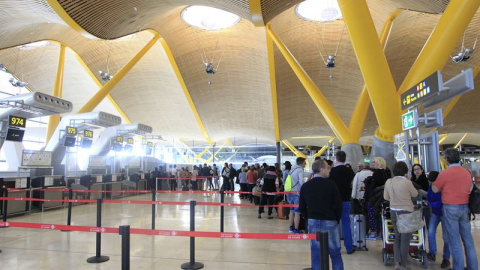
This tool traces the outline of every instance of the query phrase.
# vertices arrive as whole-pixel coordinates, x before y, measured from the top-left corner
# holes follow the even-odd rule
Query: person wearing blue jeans
[[[469,195],[473,186],[471,173],[460,165],[460,155],[457,149],[449,148],[444,151],[444,159],[448,166],[448,168],[440,173],[437,179],[432,185],[432,191],[436,193],[442,192],[443,213],[443,221],[449,246],[453,261],[453,270],[464,270],[464,249],[465,251],[466,261],[468,270],[478,270],[478,260],[476,255],[475,244],[472,236],[468,203],[469,203]]]
[[[332,266],[333,270],[339,270],[344,269],[343,262],[340,250],[341,250],[341,246],[339,230],[339,225],[337,221],[333,220],[324,220],[308,219],[308,232],[314,234],[315,234],[319,231],[324,231],[328,232],[329,254],[331,258],[332,262]],[[319,242],[315,240],[311,240],[311,251],[312,269],[315,270],[320,269],[320,246]]]
[[[437,250],[436,239],[436,234],[437,228],[441,221],[442,229],[442,236],[444,241],[443,252],[443,259],[440,267],[445,269],[450,267],[450,251],[449,246],[447,241],[446,230],[445,224],[443,220],[442,209],[443,205],[441,201],[441,193],[434,193],[432,189],[432,183],[438,178],[439,172],[435,171],[431,171],[428,175],[428,179],[430,183],[428,188],[427,199],[430,209],[431,207],[432,212],[430,216],[430,221],[428,227],[428,234],[429,252],[427,255],[429,261],[434,262],[436,261]]]
[[[337,186],[333,181],[328,179],[330,168],[324,160],[317,160],[312,165],[312,169],[314,174],[313,178],[305,183],[300,190],[300,198],[299,205],[300,211],[308,216],[308,233],[315,233],[319,231],[328,232],[328,245],[329,253],[332,263],[333,270],[343,270],[344,268],[341,252],[341,244],[340,239],[339,224],[342,214],[342,202],[340,193]],[[320,246],[319,242],[315,240],[311,240],[311,248],[312,270],[320,270],[321,261],[320,252]]]
[[[345,166],[346,157],[346,153],[343,151],[337,151],[336,154],[335,167],[332,168],[329,176],[331,180],[333,180],[337,186],[341,196],[343,212],[342,213],[341,218],[344,240],[344,244],[348,255],[354,253],[352,235],[350,223],[350,209],[351,207],[350,202],[352,191],[352,185],[355,174],[350,167]]]
[[[478,262],[473,238],[471,232],[471,227],[468,204],[458,205],[453,205],[443,204],[443,213],[446,233],[448,238],[448,242],[450,247],[453,260],[453,270],[464,270],[464,256],[463,252],[465,249],[466,256],[467,270],[478,270]]]

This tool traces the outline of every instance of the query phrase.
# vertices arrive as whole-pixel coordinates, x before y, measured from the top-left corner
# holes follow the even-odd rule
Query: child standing
[[[444,241],[443,254],[443,259],[440,267],[445,269],[450,267],[450,251],[449,246],[446,240],[445,228],[442,215],[442,206],[441,193],[434,193],[432,190],[432,183],[438,178],[439,172],[435,171],[431,171],[428,175],[429,184],[427,196],[427,200],[432,210],[432,213],[428,229],[428,234],[429,252],[427,256],[429,261],[435,262],[436,258],[437,251],[436,238],[436,231],[440,221],[442,225],[442,236]]]

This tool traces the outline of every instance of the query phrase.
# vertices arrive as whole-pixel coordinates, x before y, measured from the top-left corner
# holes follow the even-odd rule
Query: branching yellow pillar
[[[336,138],[334,137],[330,139],[327,144],[322,147],[318,152],[314,154],[314,157],[316,157],[320,156],[328,149],[329,145],[333,143],[334,142]]]
[[[307,156],[297,149],[287,140],[282,140],[282,142],[296,155],[294,156],[300,157],[307,158]]]
[[[160,38],[158,34],[155,34],[151,41],[149,41],[145,47],[141,50],[114,75],[112,79],[105,84],[82,108],[77,113],[82,113],[89,112],[95,109],[95,108],[124,77],[135,65],[153,46]]]
[[[275,137],[275,141],[278,142],[280,141],[279,123],[278,110],[278,101],[276,85],[276,78],[274,58],[274,44],[272,38],[268,34],[266,35],[267,45],[268,59],[269,63],[270,79],[271,89],[272,105],[273,117]]]
[[[264,25],[263,15],[261,7],[261,0],[248,0],[249,4],[250,13],[252,20],[253,24],[258,27],[264,26],[265,24]]]
[[[392,75],[386,59],[367,5],[365,1],[361,0],[338,0],[339,5],[360,67],[377,119],[379,123],[379,128],[376,132],[376,137],[384,141],[393,141],[393,135],[401,131],[400,101]]]
[[[346,126],[340,117],[317,86],[304,70],[285,45],[273,31],[271,28],[270,24],[266,24],[267,32],[283,55],[300,81],[327,122],[329,126],[342,144],[354,142],[350,136],[350,134]]]
[[[480,1],[476,0],[451,0],[446,9],[428,40],[403,82],[399,89],[400,94],[404,92],[414,85],[422,80],[437,70],[442,70],[448,60],[450,55],[466,29],[478,9],[480,5]]]
[[[364,85],[360,94],[349,124],[349,130],[353,140],[356,142],[360,139],[370,104],[370,100],[368,94],[367,86]],[[380,43],[383,49],[385,48],[387,43],[389,34],[394,20],[400,14],[402,10],[395,10],[389,17],[386,21],[381,33],[380,38]]]
[[[61,44],[60,49],[59,57],[56,76],[54,84],[53,96],[61,98],[63,90],[63,80],[65,61],[65,46]],[[46,145],[48,144],[53,135],[55,130],[60,122],[60,116],[61,115],[58,114],[50,116],[49,121],[47,128],[46,141]]]

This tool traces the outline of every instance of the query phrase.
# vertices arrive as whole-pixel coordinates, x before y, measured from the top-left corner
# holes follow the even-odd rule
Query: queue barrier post
[[[124,270],[129,270],[130,268],[130,226],[128,225],[123,225],[119,227],[119,233],[122,237],[121,243],[122,241],[121,261],[121,269]]]
[[[224,204],[224,198],[225,194],[223,189],[221,189],[220,192],[220,202],[223,204],[220,207],[220,232],[224,232],[224,207],[223,202]]]
[[[191,270],[195,270],[200,269],[204,267],[204,264],[199,262],[195,262],[195,237],[190,237],[190,261],[181,265],[181,268],[184,269]],[[195,231],[195,211],[196,201],[190,201],[190,231],[193,232]]]
[[[86,262],[93,263],[99,263],[104,262],[109,260],[109,256],[101,256],[101,232],[97,232],[96,235],[96,256],[88,258]],[[97,227],[101,228],[101,216],[103,199],[97,199]]]
[[[154,230],[155,230],[155,218],[156,214],[155,211],[156,205],[153,203],[152,204],[152,222],[151,229]],[[152,194],[152,202],[154,202],[156,201],[156,190],[153,189],[151,190]]]
[[[71,219],[72,209],[73,203],[71,201],[73,198],[73,189],[71,188],[69,188],[68,195],[68,199],[70,200],[68,204],[67,219],[67,225],[70,226],[71,224]],[[71,232],[67,230],[66,230],[62,230],[62,232]]]
[[[2,213],[3,217],[2,218],[4,224],[7,220],[8,208],[8,200],[4,200],[2,206]],[[3,197],[7,198],[8,196],[8,189],[6,188],[4,188],[3,193]],[[5,228],[8,226],[0,226],[0,228]]]
[[[319,251],[320,249],[320,269],[323,270],[329,270],[329,249],[328,236],[328,232],[326,231],[317,231],[316,236],[316,240],[319,241],[320,246]]]

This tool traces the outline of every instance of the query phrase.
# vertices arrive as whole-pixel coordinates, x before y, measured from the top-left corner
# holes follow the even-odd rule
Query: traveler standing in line
[[[253,188],[256,186],[257,180],[258,179],[257,174],[254,168],[254,166],[253,166],[248,170],[247,175],[247,190],[248,192],[252,192]],[[251,204],[253,201],[253,194],[250,193],[248,197]]]
[[[306,159],[299,156],[296,160],[296,165],[293,166],[290,173],[291,179],[292,192],[299,192],[304,182],[304,168],[306,164]],[[289,232],[298,233],[302,233],[299,229],[301,214],[298,206],[296,207],[292,207],[289,216],[289,221],[290,223]],[[287,198],[289,204],[293,204],[298,205],[300,197],[298,193],[288,193]]]
[[[390,201],[390,215],[395,234],[394,245],[394,259],[396,266],[395,270],[405,270],[408,258],[410,257],[409,252],[410,241],[412,237],[412,233],[399,233],[396,223],[398,215],[414,212],[414,205],[412,201],[412,197],[418,197],[418,192],[413,185],[413,183],[405,177],[408,172],[408,166],[403,162],[396,162],[393,167],[393,171],[394,177],[388,180],[385,185],[384,192],[384,196],[385,200]]]
[[[351,168],[345,166],[346,157],[346,153],[343,151],[338,151],[336,154],[336,159],[335,166],[331,169],[330,174],[330,179],[334,181],[337,186],[342,198],[342,207],[343,211],[341,220],[342,224],[344,239],[344,245],[348,254],[354,253],[352,235],[350,223],[350,216],[351,202],[350,202],[352,190],[352,182],[355,174]]]
[[[339,228],[339,222],[342,216],[342,199],[337,186],[333,181],[329,179],[330,168],[324,160],[317,160],[312,165],[312,169],[314,173],[313,178],[305,183],[302,187],[300,193],[300,198],[299,207],[302,213],[307,214],[308,218],[308,233],[315,233],[318,231],[328,231],[329,253],[332,263],[332,270],[343,270],[344,268],[341,252],[341,246]],[[311,257],[313,270],[320,270],[319,242],[315,240],[311,240]]]
[[[373,171],[369,169],[371,168],[369,163],[361,163],[361,167],[359,163],[359,167],[363,168],[358,172],[356,174],[353,180],[351,197],[354,199],[362,200],[364,199],[365,187],[364,180],[368,177],[373,175]]]
[[[247,181],[247,172],[245,166],[242,166],[241,170],[240,168],[240,172],[238,175],[240,186],[240,191],[244,192],[248,192]],[[248,195],[246,194],[241,193],[240,195],[240,199],[244,199],[248,198]]]
[[[235,191],[235,179],[237,176],[237,172],[233,166],[233,165],[231,162],[229,165],[229,173],[230,189],[231,191]]]
[[[284,164],[285,167],[283,173],[283,180],[285,181],[287,177],[289,172],[290,172],[292,165],[290,161],[285,161]]]
[[[213,172],[214,186],[214,190],[219,190],[219,171],[217,166],[215,165],[217,164],[213,164]]]
[[[264,211],[264,206],[273,205],[275,196],[275,192],[277,191],[278,185],[277,177],[274,166],[268,166],[263,179],[262,193],[260,205],[258,212],[258,217],[260,220],[261,215]],[[274,208],[268,206],[268,219],[273,219],[272,213]],[[278,214],[278,209],[277,212]]]
[[[459,270],[464,269],[464,254],[463,250],[465,250],[467,270],[478,270],[478,261],[474,242],[471,231],[471,227],[469,211],[469,195],[473,187],[472,177],[469,171],[460,165],[460,155],[457,149],[449,148],[444,151],[444,159],[448,166],[448,168],[440,173],[437,179],[432,185],[433,192],[442,192],[443,214],[449,245],[453,261],[453,270]]]
[[[229,191],[230,189],[230,183],[229,179],[230,171],[228,164],[228,163],[225,162],[222,171],[223,182],[222,189],[225,191]]]
[[[428,180],[424,170],[422,166],[419,164],[414,164],[412,167],[411,177],[412,176],[411,180],[416,186],[417,189],[421,189],[425,191],[426,192],[428,192],[429,186]]]
[[[207,164],[208,163],[204,163],[204,165],[202,169],[202,176],[204,177],[202,186],[202,190],[205,190],[205,192],[208,188],[208,179],[210,176],[210,169]]]
[[[443,250],[443,259],[441,264],[441,268],[446,269],[450,267],[450,251],[449,246],[447,240],[445,223],[443,222],[442,207],[441,197],[441,193],[434,193],[432,189],[432,183],[438,178],[439,172],[435,171],[431,171],[428,175],[428,179],[431,183],[429,187],[427,195],[427,199],[428,203],[432,210],[432,214],[430,219],[430,223],[428,227],[428,236],[429,252],[427,255],[429,261],[434,262],[436,261],[437,248],[436,241],[436,232],[440,222],[442,226],[442,237],[444,241]]]
[[[375,189],[385,185],[386,181],[390,178],[390,176],[386,169],[386,164],[385,160],[381,157],[374,157],[372,163],[373,169],[372,179],[369,183],[365,182],[365,189],[364,198],[367,203],[367,210],[369,230],[369,234],[367,235],[367,239],[372,240],[381,239],[381,221],[380,210],[373,205],[370,201],[375,195]]]

